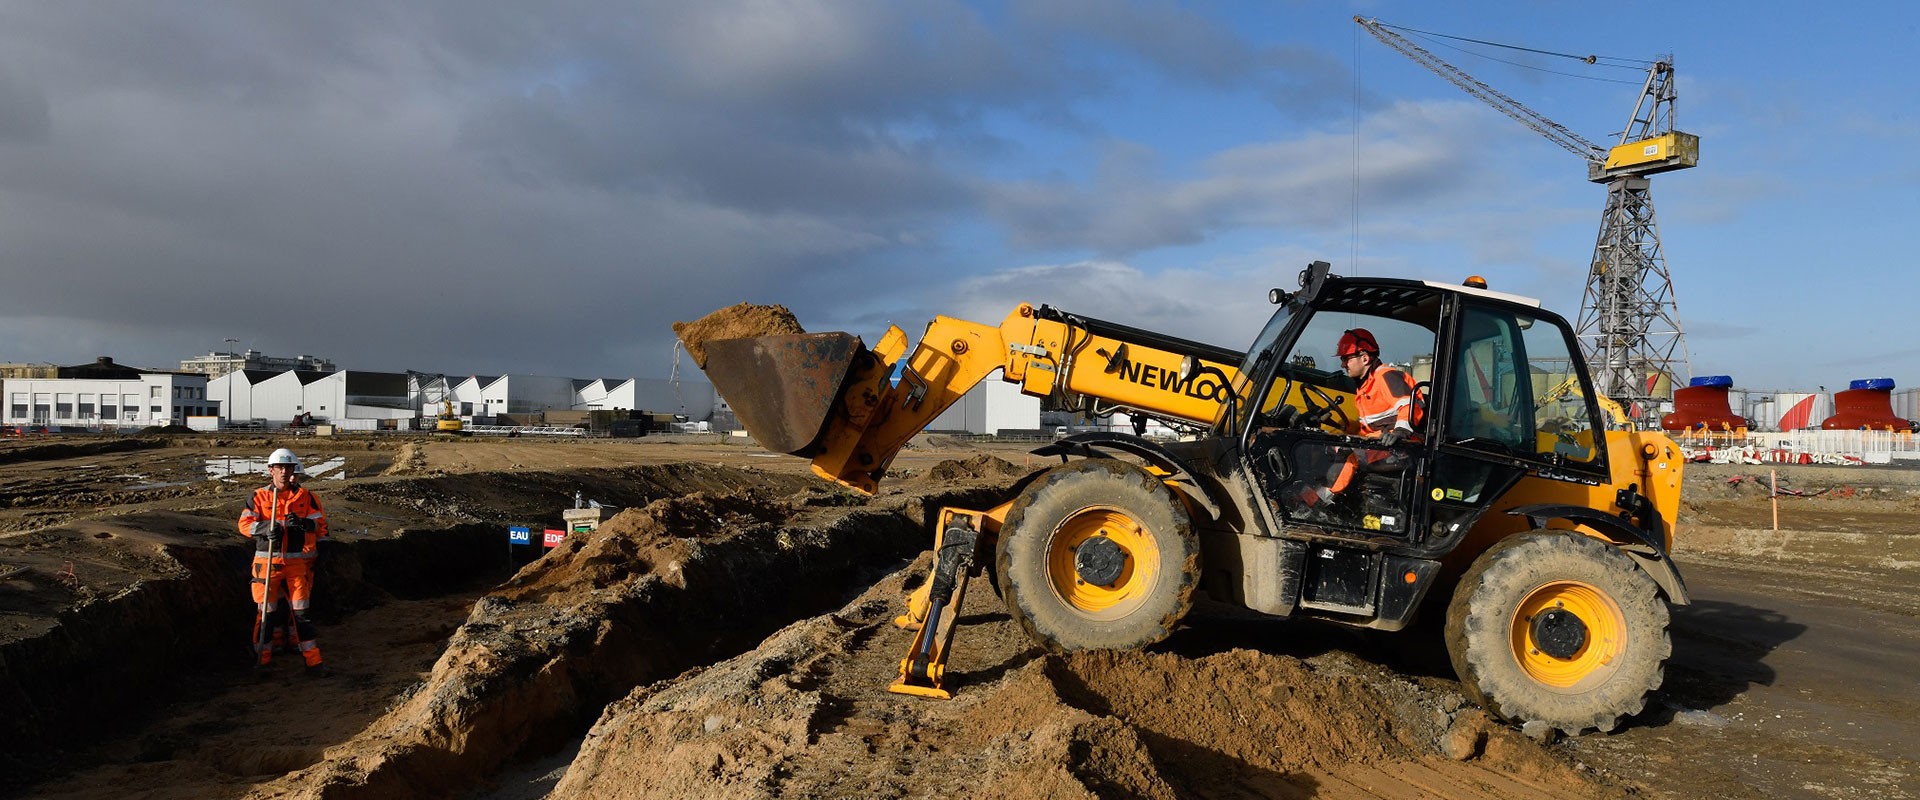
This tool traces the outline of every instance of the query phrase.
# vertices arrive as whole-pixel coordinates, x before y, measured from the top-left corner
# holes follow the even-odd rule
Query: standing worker
[[[319,540],[327,535],[327,520],[315,495],[300,485],[301,463],[293,451],[281,447],[268,456],[269,485],[255,490],[238,521],[239,532],[253,540],[255,550],[251,570],[251,593],[256,606],[253,638],[257,670],[268,667],[272,658],[273,634],[290,615],[297,633],[298,647],[309,675],[318,677],[327,674],[315,639],[317,631],[309,616],[313,585],[313,572]]]

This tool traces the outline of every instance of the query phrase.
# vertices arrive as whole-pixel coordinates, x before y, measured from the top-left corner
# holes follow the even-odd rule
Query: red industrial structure
[[[1890,378],[1874,378],[1851,381],[1849,389],[1834,394],[1836,413],[1822,422],[1821,428],[1827,430],[1888,430],[1911,433],[1914,429],[1914,421],[1897,418],[1891,408],[1891,395],[1896,383]]]
[[[1686,387],[1674,391],[1674,411],[1661,419],[1661,426],[1664,430],[1679,431],[1744,432],[1750,427],[1748,419],[1733,413],[1730,406],[1729,391],[1733,383],[1731,376],[1702,376],[1693,378]]]

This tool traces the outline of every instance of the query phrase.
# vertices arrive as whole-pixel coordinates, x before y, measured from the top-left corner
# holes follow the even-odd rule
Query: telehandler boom
[[[707,373],[752,435],[768,448],[809,458],[816,474],[870,494],[899,450],[942,411],[995,371],[1052,409],[1154,417],[1193,435],[1166,442],[1117,431],[1075,434],[1035,450],[1063,463],[1024,479],[1012,500],[987,510],[942,508],[935,531],[935,565],[896,623],[917,630],[892,691],[949,698],[946,664],[968,579],[988,570],[1019,626],[1050,651],[1144,647],[1167,637],[1190,609],[1195,592],[1266,614],[1386,630],[1402,630],[1423,608],[1444,602],[1446,645],[1467,693],[1503,719],[1546,722],[1565,731],[1610,730],[1660,685],[1669,648],[1667,603],[1687,604],[1686,587],[1670,559],[1681,474],[1679,451],[1663,433],[1607,429],[1567,321],[1531,300],[1470,285],[1330,275],[1323,261],[1300,273],[1299,291],[1272,290],[1276,312],[1244,353],[1023,303],[996,327],[939,316],[912,351],[896,326],[870,348],[845,332],[705,341]],[[1360,436],[1355,381],[1330,363],[1340,336],[1364,327],[1378,344],[1381,358],[1411,378],[1422,424],[1400,442]]]

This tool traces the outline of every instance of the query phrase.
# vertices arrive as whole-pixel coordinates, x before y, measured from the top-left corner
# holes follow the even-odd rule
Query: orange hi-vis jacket
[[[311,562],[318,550],[318,540],[328,535],[326,517],[316,497],[303,486],[278,492],[276,508],[273,486],[269,485],[255,490],[238,521],[239,533],[250,538],[266,533],[268,525],[285,520],[290,515],[311,522],[312,531],[288,530],[284,533],[282,541],[273,547],[272,564],[283,565],[291,561]],[[265,540],[256,539],[256,560],[265,555]]]
[[[1410,435],[1417,433],[1423,423],[1424,407],[1416,400],[1413,383],[1403,370],[1382,364],[1372,371],[1356,392],[1355,400],[1358,434],[1369,437],[1379,437],[1388,430],[1398,428]]]

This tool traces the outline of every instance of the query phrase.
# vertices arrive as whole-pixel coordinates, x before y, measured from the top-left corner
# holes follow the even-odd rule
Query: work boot
[[[1327,488],[1307,486],[1300,489],[1298,493],[1287,496],[1289,510],[1295,519],[1305,522],[1324,524],[1330,524],[1336,522],[1332,502],[1337,496]]]
[[[332,673],[329,667],[323,663],[321,664],[309,665],[304,668],[305,675],[309,678],[323,678],[331,676]]]

